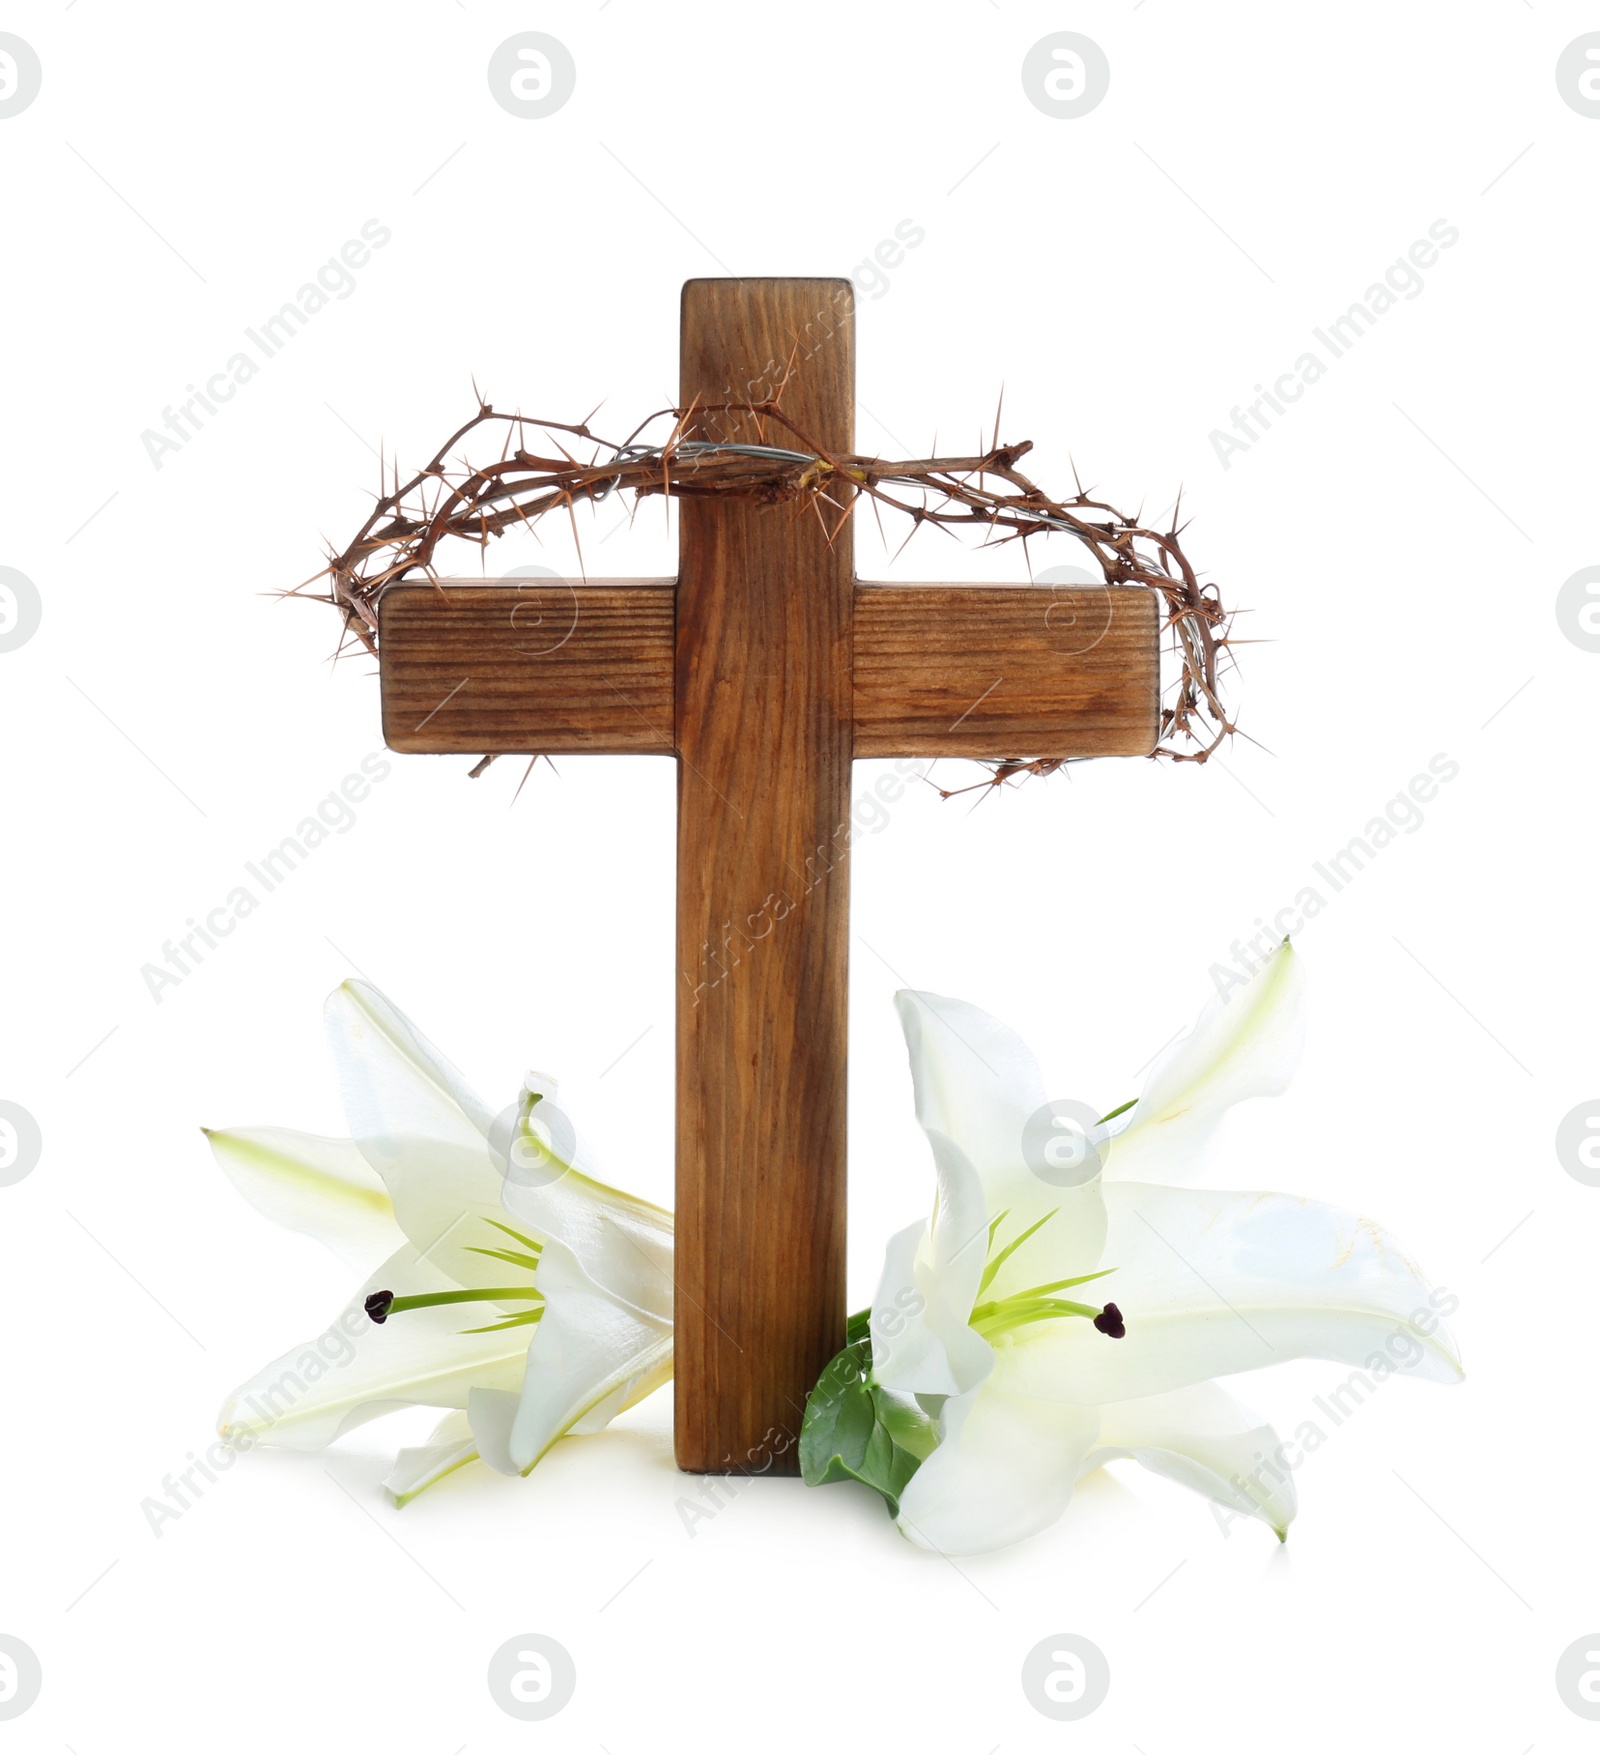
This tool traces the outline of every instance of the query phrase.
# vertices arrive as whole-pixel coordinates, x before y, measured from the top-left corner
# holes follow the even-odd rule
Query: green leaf
[[[871,1341],[866,1332],[867,1311],[850,1320],[850,1332],[861,1331],[825,1368],[808,1399],[799,1445],[803,1479],[812,1486],[854,1479],[876,1490],[886,1500],[891,1516],[898,1516],[900,1496],[920,1465],[938,1443],[936,1422],[912,1400],[873,1383]]]

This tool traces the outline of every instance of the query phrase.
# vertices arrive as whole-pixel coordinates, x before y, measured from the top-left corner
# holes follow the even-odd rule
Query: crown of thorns
[[[378,655],[379,601],[392,583],[447,577],[438,560],[448,544],[466,542],[484,549],[503,532],[565,510],[576,538],[578,506],[631,492],[635,508],[647,497],[727,497],[794,508],[794,515],[817,517],[830,543],[842,539],[858,506],[870,503],[882,532],[884,511],[909,520],[905,543],[922,528],[980,530],[985,548],[1057,532],[1075,537],[1092,556],[1108,588],[1155,590],[1164,598],[1167,659],[1155,757],[1203,763],[1236,729],[1218,683],[1232,619],[1213,583],[1202,584],[1180,544],[1179,495],[1168,530],[1151,529],[1085,490],[1074,472],[1074,493],[1054,499],[1017,469],[1033,443],[999,444],[997,411],[994,442],[981,454],[896,460],[829,452],[785,416],[780,393],[773,401],[666,408],[646,418],[620,444],[608,441],[584,422],[572,424],[497,411],[485,401],[416,473],[402,480],[398,463],[380,465],[384,483],[371,513],[351,542],[298,590],[328,582],[324,597],[344,617],[343,651],[352,641]],[[990,783],[1053,772],[1071,759],[1018,754],[989,763]],[[710,416],[746,417],[761,439],[784,438],[785,444],[729,442],[700,437]],[[499,455],[488,462],[471,459],[499,429]],[[670,422],[659,441],[646,436]]]

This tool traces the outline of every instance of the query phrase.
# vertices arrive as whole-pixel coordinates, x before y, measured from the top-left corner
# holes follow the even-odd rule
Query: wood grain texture
[[[1148,755],[1158,739],[1160,606],[1154,591],[1105,587],[860,584],[855,595],[853,712],[856,756],[1022,757]]]
[[[672,753],[674,748],[674,580],[555,582],[519,580],[490,584],[446,579],[441,590],[427,584],[393,586],[381,599],[379,633],[384,739],[391,749],[414,753]]]
[[[676,1452],[681,1468],[705,1472],[794,1473],[806,1393],[843,1340],[848,877],[839,839],[849,825],[853,582],[849,539],[830,550],[813,511],[688,499],[679,502],[681,552],[677,607],[676,727],[680,759],[678,841]],[[784,411],[822,448],[853,450],[853,309],[847,280],[689,281],[682,297],[681,404],[758,401],[772,396],[785,372]],[[781,429],[760,433],[749,418],[706,413],[699,436],[793,445]]]

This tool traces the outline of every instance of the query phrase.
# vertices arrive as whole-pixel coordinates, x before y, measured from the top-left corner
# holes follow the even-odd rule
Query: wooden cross
[[[392,586],[381,600],[379,640],[385,742],[398,752],[651,753],[678,758],[675,1428],[678,1466],[710,1473],[793,1473],[806,1394],[844,1339],[848,875],[852,758],[1145,755],[1158,738],[1158,594],[1139,588],[879,584],[855,580],[848,534],[831,545],[812,507],[709,497],[679,499],[680,567],[675,579]],[[681,306],[681,406],[763,402],[782,389],[786,416],[835,458],[853,452],[854,332],[850,282],[826,279],[721,279],[686,282]],[[696,436],[721,442],[794,444],[742,414],[703,414]]]

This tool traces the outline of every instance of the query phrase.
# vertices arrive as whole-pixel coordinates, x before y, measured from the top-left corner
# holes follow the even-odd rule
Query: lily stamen
[[[1103,1325],[1107,1311],[1115,1311],[1115,1306],[1097,1307],[1052,1295],[1059,1290],[1085,1283],[1113,1270],[1102,1271],[1027,1289],[1003,1298],[974,1306],[969,1318],[970,1325],[989,1340],[1024,1326],[1069,1317],[1088,1318],[1103,1333],[1113,1333],[1113,1327]],[[1122,1321],[1119,1311],[1113,1322],[1120,1329]]]
[[[412,1310],[469,1302],[530,1302],[535,1308],[517,1313],[500,1323],[461,1332],[478,1334],[537,1322],[543,1313],[544,1294],[532,1285],[516,1287],[471,1287],[439,1292],[398,1296],[388,1289],[369,1294],[364,1302],[366,1313],[374,1323],[382,1325],[390,1316]],[[467,1246],[468,1251],[534,1271],[538,1267],[542,1244],[492,1219],[487,1222],[526,1247],[523,1251]]]
[[[974,1305],[968,1323],[988,1340],[1019,1328],[1067,1317],[1088,1317],[1099,1331],[1120,1339],[1126,1331],[1120,1312],[1114,1304],[1098,1308],[1055,1295],[1105,1276],[1115,1269],[1106,1269],[1036,1285],[1001,1298]],[[991,1255],[979,1283],[978,1296],[982,1297],[1007,1261],[1053,1217],[1058,1209],[1053,1209]],[[993,1251],[1002,1225],[1010,1211],[1000,1213],[989,1227],[989,1247]]]

